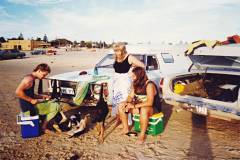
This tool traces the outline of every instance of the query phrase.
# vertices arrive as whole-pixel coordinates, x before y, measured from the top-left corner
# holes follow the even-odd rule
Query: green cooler
[[[156,114],[155,114],[150,117],[149,120],[149,124],[148,128],[146,132],[149,135],[157,135],[163,132],[163,113],[161,112]],[[133,121],[134,119],[134,129],[136,132],[140,132],[141,131],[140,126],[140,115],[138,114],[134,114]]]

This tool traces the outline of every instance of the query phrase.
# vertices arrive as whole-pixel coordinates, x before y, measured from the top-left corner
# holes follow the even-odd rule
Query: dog
[[[103,84],[101,84],[101,88],[99,101],[97,103],[95,108],[94,108],[92,113],[90,114],[89,114],[91,118],[92,122],[93,123],[97,123],[98,130],[99,134],[99,142],[101,142],[101,144],[104,140],[105,121],[106,118],[109,112],[108,104],[107,103],[104,99],[103,94]]]
[[[67,134],[71,137],[76,137],[80,135],[86,131],[86,128],[89,122],[96,124],[97,129],[99,138],[98,139],[99,143],[103,143],[104,140],[105,120],[109,112],[108,104],[107,103],[104,98],[103,90],[104,86],[101,83],[101,87],[99,99],[96,105],[92,107],[88,107],[85,112],[85,117],[81,114],[80,110],[84,108],[80,107],[65,107],[64,106],[63,111],[65,111],[64,116],[60,113],[59,116],[57,116],[55,121],[57,121],[59,125],[53,125],[53,127],[56,131],[60,133],[63,132],[67,132]],[[67,118],[63,121],[64,117],[66,117]]]
[[[55,117],[54,122],[54,123],[52,126],[55,131],[59,133],[65,133],[71,137],[69,138],[76,137],[77,137],[84,133],[86,128],[89,121],[89,114],[83,116],[79,110],[79,108],[77,109],[74,108],[69,110],[63,114],[59,114]],[[65,117],[65,120],[63,120],[64,118],[62,117]],[[62,116],[63,115],[65,116]]]

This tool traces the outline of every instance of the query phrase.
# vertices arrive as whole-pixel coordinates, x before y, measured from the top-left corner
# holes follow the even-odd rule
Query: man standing
[[[46,128],[47,130],[47,125],[50,120],[55,117],[55,115],[59,112],[60,108],[59,104],[58,103],[50,102],[46,102],[40,103],[44,100],[46,100],[50,99],[50,96],[46,95],[38,95],[34,94],[35,79],[39,79],[40,80],[46,77],[51,71],[50,67],[46,64],[44,63],[40,63],[42,64],[37,65],[35,69],[33,70],[31,74],[25,76],[21,82],[18,86],[15,92],[17,97],[19,98],[20,107],[22,112],[26,115],[30,115],[33,116],[37,114],[42,115],[46,115],[46,119],[43,122],[42,126],[42,130],[45,134]]]

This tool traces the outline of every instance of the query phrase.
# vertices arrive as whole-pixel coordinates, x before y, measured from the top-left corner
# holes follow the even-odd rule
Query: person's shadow
[[[211,147],[211,143],[210,139],[208,135],[207,122],[207,117],[198,115],[193,113],[192,114],[192,126],[191,139],[190,146],[189,150],[187,154],[189,160],[196,159],[213,159],[213,155]],[[162,111],[164,114],[164,119],[163,117],[164,125],[164,129],[165,129],[172,114],[173,110],[173,106],[171,105],[169,105],[163,102],[162,105]]]
[[[196,159],[213,159],[213,155],[212,151],[211,144],[208,134],[207,123],[207,117],[199,115],[192,113],[192,129],[191,142],[188,154],[189,160]]]

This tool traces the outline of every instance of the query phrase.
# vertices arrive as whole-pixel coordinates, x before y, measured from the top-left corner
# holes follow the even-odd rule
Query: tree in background
[[[2,43],[6,42],[6,41],[4,37],[0,37],[0,43]]]
[[[92,48],[92,42],[90,41],[88,42],[86,42],[86,47],[88,48]]]
[[[38,37],[37,36],[36,41],[41,41],[41,39],[42,38]]]
[[[102,45],[104,45],[101,40],[99,43],[99,48],[103,48],[104,46]]]
[[[109,47],[104,40],[103,44],[103,48],[109,48]]]
[[[52,46],[56,47],[65,46],[71,45],[74,43],[72,42],[71,41],[64,38],[61,39],[57,39],[50,41],[51,45]]]
[[[85,41],[81,40],[83,41],[80,41],[80,47],[85,47],[86,45]]]
[[[22,33],[20,33],[19,37],[18,35],[18,40],[24,40],[24,38]]]
[[[78,43],[76,40],[73,42],[73,47],[77,47]]]
[[[6,42],[5,38],[4,37],[0,37],[0,47],[0,49],[2,45],[1,44],[2,43]]]
[[[47,43],[48,42],[48,38],[46,34],[45,34],[43,38],[43,41]]]

